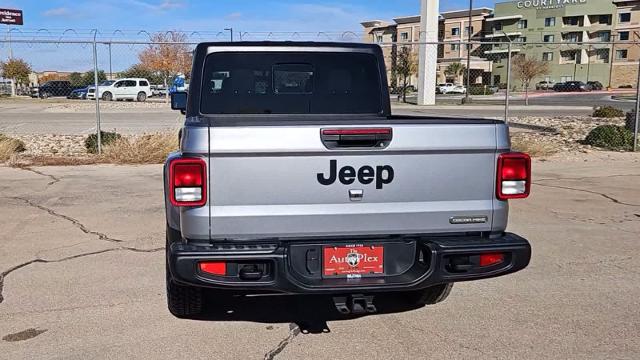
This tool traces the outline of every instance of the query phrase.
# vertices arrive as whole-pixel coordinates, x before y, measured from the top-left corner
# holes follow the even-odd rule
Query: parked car
[[[597,91],[603,90],[604,87],[602,83],[598,81],[588,81],[587,84],[588,85],[590,86],[592,90]]]
[[[591,91],[591,86],[581,81],[570,81],[563,83],[558,83],[554,85],[553,90],[557,92],[586,92]]]
[[[166,96],[167,92],[167,88],[163,85],[151,85],[152,98],[153,97],[162,97]]]
[[[166,287],[169,312],[180,318],[197,317],[206,307],[233,301],[235,295],[280,293],[330,296],[339,314],[375,313],[376,296],[384,296],[414,307],[442,302],[448,295],[454,282],[486,279],[519,271],[529,264],[532,249],[526,239],[506,231],[510,199],[527,198],[531,184],[531,161],[529,155],[510,151],[509,126],[500,120],[476,118],[454,121],[436,116],[392,115],[383,51],[377,44],[285,42],[236,42],[232,53],[227,51],[228,43],[200,43],[195,49],[190,91],[171,94],[171,108],[186,114],[179,150],[170,154],[163,168],[166,230]],[[212,92],[212,81],[222,70],[228,74]],[[482,295],[500,297],[500,292]]]
[[[69,99],[86,99],[87,97],[88,87],[84,87],[84,88],[75,89],[66,97]]]
[[[466,94],[467,92],[467,88],[461,85],[456,85],[447,90],[446,94]]]
[[[449,90],[453,89],[456,86],[452,83],[441,83],[443,84],[438,84],[436,87],[436,93],[439,94],[445,94],[449,92]]]
[[[65,80],[51,80],[53,81],[48,81],[38,87],[38,97],[45,99],[51,97],[66,97],[74,90],[70,82]]]
[[[549,90],[553,89],[554,85],[554,82],[552,81],[541,81],[536,84],[536,90]]]
[[[119,79],[107,86],[99,86],[97,96],[105,101],[120,100],[125,100],[146,101],[146,99],[152,95],[150,84],[148,80],[143,78],[127,78],[123,79]],[[90,99],[95,99],[96,95],[96,90],[90,87],[87,96]]]

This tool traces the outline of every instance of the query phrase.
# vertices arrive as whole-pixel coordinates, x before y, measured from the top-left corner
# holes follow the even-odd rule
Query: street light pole
[[[471,54],[472,28],[472,22],[473,16],[472,12],[473,8],[473,0],[469,0],[468,33],[468,42],[466,47],[467,55],[467,77],[466,86],[465,99],[465,103],[469,102],[470,83],[471,73]]]
[[[230,40],[231,42],[235,41],[233,39],[233,28],[226,28],[223,30],[227,31],[230,31]]]

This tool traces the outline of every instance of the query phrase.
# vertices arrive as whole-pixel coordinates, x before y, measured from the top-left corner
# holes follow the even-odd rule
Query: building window
[[[593,62],[598,63],[609,63],[609,49],[597,49],[593,52]]]
[[[565,35],[564,40],[565,42],[569,42],[573,43],[580,42],[580,33],[569,33]]]
[[[598,40],[602,42],[609,42],[610,40],[610,32],[599,32],[597,36]]]
[[[400,35],[401,41],[405,42],[409,40],[409,36],[408,32],[402,32]]]
[[[518,21],[517,26],[518,29],[524,29],[528,28],[528,20],[524,19]]]
[[[627,31],[623,31],[625,32],[619,32],[619,40],[624,41],[628,41],[630,37],[630,33]]]
[[[376,41],[377,43],[381,43],[385,40],[383,40],[383,36],[381,35],[377,35],[376,37]]]
[[[573,76],[561,76],[561,80],[560,81],[562,82],[566,82],[573,81]]]
[[[574,50],[570,50],[568,51],[562,51],[561,54],[561,63],[564,64],[569,64],[578,63],[578,51]]]
[[[565,17],[564,20],[564,25],[567,26],[581,26],[581,23],[582,17],[574,16],[570,17]]]
[[[544,52],[542,55],[543,62],[544,61],[553,61],[553,52]]]
[[[464,35],[467,36],[469,35],[469,27],[467,27],[469,26],[465,27],[465,31]],[[471,33],[475,32],[474,31],[473,25],[471,28]]]
[[[544,21],[545,27],[552,27],[556,25],[556,18],[554,17],[549,17],[545,18],[545,23]]]
[[[452,43],[451,46],[451,50],[454,51],[458,51],[460,49],[460,45],[456,43]]]
[[[460,34],[460,28],[456,27],[451,29],[451,35],[454,36],[459,36]]]
[[[610,19],[611,19],[610,15],[600,15],[599,18],[599,24],[610,24]]]
[[[555,36],[553,35],[544,35],[543,40],[546,43],[553,43],[555,40]]]
[[[518,43],[526,43],[527,39],[528,38],[524,37],[521,36],[516,38],[513,41],[513,42]]]
[[[616,59],[621,60],[626,60],[628,57],[628,50],[624,49],[622,50],[616,50]]]
[[[631,22],[631,13],[623,13],[619,14],[619,23],[627,23]]]
[[[493,30],[496,31],[501,31],[503,30],[503,26],[501,22],[495,22],[493,25]]]
[[[466,50],[469,51],[473,50],[473,44],[466,44]]]

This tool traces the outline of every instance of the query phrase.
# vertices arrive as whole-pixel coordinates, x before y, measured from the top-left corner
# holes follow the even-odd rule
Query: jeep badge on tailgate
[[[362,184],[366,185],[372,183],[375,178],[376,189],[382,189],[384,184],[390,184],[394,178],[394,171],[392,167],[388,165],[380,166],[376,166],[375,171],[372,166],[363,166],[356,172],[355,168],[351,166],[343,166],[338,173],[337,170],[337,160],[330,160],[330,168],[328,176],[322,173],[317,173],[317,178],[319,183],[327,186],[332,184],[336,181],[337,177],[341,183],[345,185],[351,185],[356,179]]]

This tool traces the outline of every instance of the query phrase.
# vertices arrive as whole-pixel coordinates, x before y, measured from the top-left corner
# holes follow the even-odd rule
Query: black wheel
[[[166,287],[168,308],[171,314],[179,318],[192,318],[202,313],[203,309],[203,288],[188,286],[178,284],[172,279],[167,260],[166,262]],[[167,226],[167,237],[166,246],[167,252],[171,243],[175,237],[174,234],[177,232]]]
[[[50,96],[49,93],[46,92],[42,94],[41,97],[42,99],[46,99]]]
[[[113,97],[112,93],[108,92],[104,92],[102,96],[102,100],[107,101],[112,101]]]
[[[427,305],[431,305],[439,303],[445,300],[449,295],[452,289],[454,283],[445,283],[447,284],[438,285],[427,288],[422,290],[407,292],[402,294],[404,299],[410,304],[418,306]]]
[[[146,101],[147,96],[145,92],[139,92],[137,95],[137,100],[138,102],[142,102]]]

